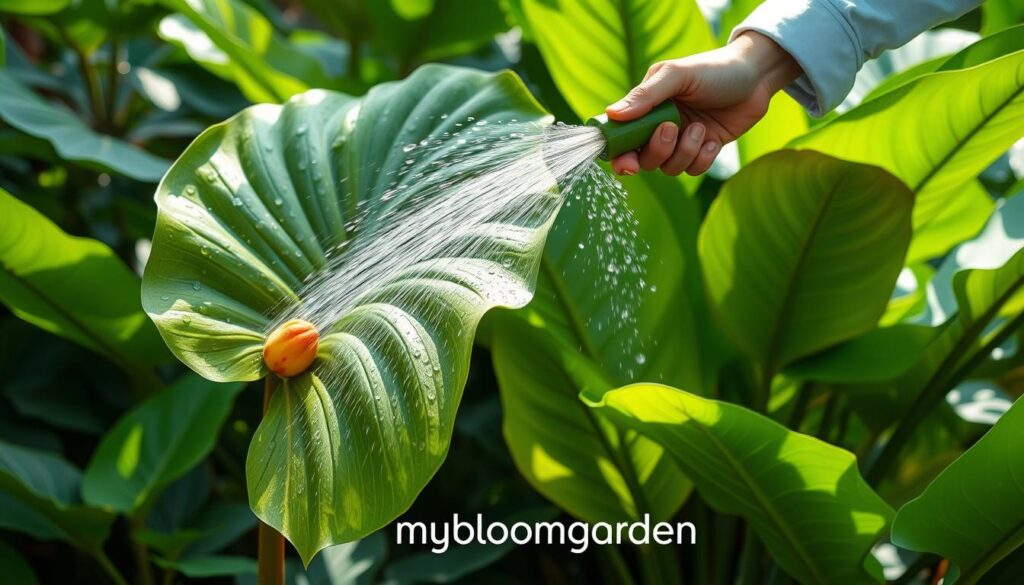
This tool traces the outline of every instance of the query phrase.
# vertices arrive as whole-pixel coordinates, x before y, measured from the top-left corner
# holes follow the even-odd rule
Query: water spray
[[[636,150],[648,142],[659,125],[665,122],[670,122],[680,126],[680,117],[676,105],[670,101],[665,101],[637,120],[621,121],[610,120],[606,113],[590,118],[585,125],[599,128],[606,142],[606,147],[599,156],[605,161],[630,151]]]

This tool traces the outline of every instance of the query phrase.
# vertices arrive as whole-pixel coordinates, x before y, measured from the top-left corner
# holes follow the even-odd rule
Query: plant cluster
[[[565,205],[556,216],[499,227],[457,262],[412,264],[371,289],[333,323],[277,320],[361,231],[388,223],[390,210],[428,191],[422,174],[406,174],[404,150],[468,120],[580,123],[624,95],[654,62],[715,48],[758,1],[698,4],[691,0],[0,0],[0,362],[0,566],[5,583],[251,581],[280,567],[278,532],[288,540],[289,583],[909,583],[1016,583],[1024,572],[1024,404],[1020,406],[1024,270],[1024,13],[1014,0],[990,0],[980,9],[866,65],[842,111],[814,121],[784,94],[705,178],[639,175],[623,179],[638,238],[648,247],[639,272],[608,271],[585,205]],[[691,522],[698,533],[693,546],[513,546],[455,546],[440,554],[394,539],[394,521],[449,521],[453,513],[490,521]]]

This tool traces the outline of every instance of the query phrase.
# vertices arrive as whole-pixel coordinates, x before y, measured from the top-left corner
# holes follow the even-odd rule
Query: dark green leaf
[[[251,558],[236,556],[212,556],[198,556],[175,560],[160,558],[154,558],[154,562],[161,567],[177,571],[190,578],[205,578],[227,576],[249,575],[257,573],[257,561]]]
[[[61,106],[48,102],[25,87],[6,70],[0,70],[0,118],[12,126],[30,135],[47,140],[62,158],[107,170],[144,182],[157,182],[169,166],[169,162],[129,143],[95,132],[71,112]]]
[[[190,373],[169,388],[135,408],[119,421],[100,443],[85,473],[82,492],[85,501],[95,506],[105,506],[130,516],[149,502],[160,489],[181,476],[205,457],[215,445],[222,424],[230,411],[234,398],[244,387],[243,383],[215,384]]]
[[[5,582],[18,585],[36,585],[38,582],[36,575],[26,560],[16,550],[0,540],[0,574],[2,574]]]
[[[899,181],[880,169],[846,162],[810,151],[781,151],[759,158],[728,181],[709,211],[700,236],[700,254],[710,301],[725,332],[738,347],[773,373],[790,362],[872,329],[883,313],[899,272],[910,237],[910,215],[913,196]]]
[[[651,384],[637,384],[608,392],[594,407],[620,425],[631,428],[663,445],[693,482],[704,501],[720,512],[740,515],[748,521],[782,568],[800,582],[827,585],[878,581],[871,576],[881,572],[870,551],[890,519],[892,510],[861,478],[855,457],[847,451],[788,429],[763,416],[736,405],[702,398],[673,388]]]

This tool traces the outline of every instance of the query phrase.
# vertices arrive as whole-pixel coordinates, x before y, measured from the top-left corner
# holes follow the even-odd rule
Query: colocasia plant
[[[649,174],[623,179],[630,242],[604,238],[591,183],[562,181],[540,207],[462,234],[463,240],[403,261],[386,247],[359,247],[465,174],[466,144],[437,138],[513,123],[541,134],[556,120],[577,125],[625,94],[652,63],[714,48],[757,3],[738,1],[702,13],[694,0],[408,0],[281,3],[261,0],[0,0],[0,361],[0,568],[11,583],[131,582],[346,583],[1018,583],[1024,573],[1024,406],[1020,406],[1024,286],[1024,14],[1013,0],[991,0],[965,18],[868,63],[841,111],[813,121],[784,94],[774,98],[767,116],[702,179]],[[445,522],[455,514],[494,522],[691,523],[694,544],[480,545],[437,547],[398,539],[396,522]],[[363,284],[343,281],[352,258],[389,268]],[[634,271],[611,265],[608,258],[642,243]],[[356,293],[336,302],[324,292],[351,285]]]

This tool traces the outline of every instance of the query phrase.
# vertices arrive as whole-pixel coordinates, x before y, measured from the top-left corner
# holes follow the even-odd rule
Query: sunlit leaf
[[[202,134],[175,164],[157,194],[160,215],[143,286],[143,303],[174,353],[197,372],[212,380],[253,380],[269,373],[261,357],[264,337],[281,307],[297,302],[305,279],[328,266],[327,254],[356,233],[350,225],[358,208],[367,213],[357,229],[371,229],[391,207],[412,201],[427,186],[397,172],[404,163],[403,146],[449,130],[469,116],[481,121],[549,120],[510,72],[493,75],[428,65],[401,83],[378,86],[361,101],[336,93],[312,90],[281,106],[256,106]],[[282,531],[293,542],[306,562],[322,547],[359,538],[387,523],[407,508],[444,459],[468,367],[469,352],[477,320],[492,306],[521,306],[529,299],[550,218],[539,215],[514,226],[493,225],[487,234],[466,234],[487,241],[456,262],[429,259],[374,286],[336,323],[321,323],[320,352],[310,371],[282,381],[252,442],[247,463],[250,504],[261,519]]]
[[[593,407],[617,423],[653,439],[673,455],[683,472],[693,481],[703,500],[719,512],[739,515],[748,521],[781,567],[803,584],[870,583],[881,570],[869,552],[892,516],[891,508],[862,480],[853,454],[809,436],[794,432],[765,417],[737,405],[706,399],[669,387],[651,384],[637,384],[608,392]]]
[[[159,490],[182,475],[205,457],[214,446],[222,425],[230,410],[234,397],[245,387],[242,383],[224,384],[211,383],[195,375],[186,375],[182,380],[132,410],[102,439],[85,473],[82,490],[84,500],[95,507],[106,507],[130,515],[150,501]]]
[[[899,273],[910,236],[910,213],[913,197],[902,184],[883,170],[842,161],[810,151],[782,151],[765,156],[743,169],[726,184],[709,211],[701,232],[700,253],[710,301],[725,332],[740,349],[773,373],[791,361],[872,329],[882,314]]]
[[[944,581],[948,583],[976,583],[992,567],[1024,542],[1024,507],[1019,505],[1024,493],[1024,446],[1020,439],[1024,430],[1024,402],[1017,402],[981,440],[954,462],[929,485],[921,496],[900,508],[893,523],[892,539],[895,544],[907,549],[938,554],[951,560],[952,568]]]
[[[647,0],[562,0],[555,2],[540,0],[513,0],[518,4],[557,86],[573,109],[583,119],[605,112],[605,107],[623,97],[631,88],[642,80],[649,66],[659,61],[678,58],[713,48],[711,32],[694,0],[682,0],[675,2],[654,2]]]
[[[991,48],[995,58],[981,64],[975,64],[972,57],[960,68],[950,69],[974,53],[971,46],[949,60],[942,70],[920,77],[865,103],[791,143],[794,147],[811,148],[848,160],[881,166],[905,182],[916,194],[913,221],[915,235],[908,256],[910,263],[944,252],[961,240],[976,233],[984,221],[982,213],[971,212],[971,223],[942,221],[957,198],[970,194],[973,208],[978,205],[978,195],[971,192],[977,175],[1024,134],[1024,50],[1020,49],[1020,29],[1011,29],[976,44]]]
[[[166,351],[140,306],[138,296],[139,281],[106,245],[94,240],[70,236],[30,207],[0,189],[0,261],[4,270],[0,273],[0,300],[21,318],[46,330],[71,340],[106,357],[131,373],[139,373],[142,366],[166,361]]]

